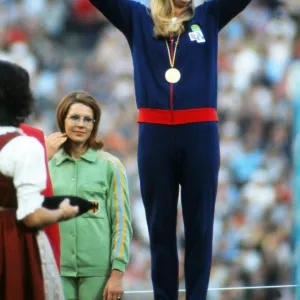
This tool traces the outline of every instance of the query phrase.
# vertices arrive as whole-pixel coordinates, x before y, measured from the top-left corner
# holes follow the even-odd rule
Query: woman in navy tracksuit
[[[126,36],[132,52],[137,106],[139,110],[138,120],[139,124],[138,163],[142,196],[145,207],[150,238],[152,261],[152,276],[155,300],[174,300],[178,298],[178,261],[176,241],[176,223],[178,194],[180,184],[185,232],[185,272],[187,300],[201,300],[206,298],[207,289],[211,265],[214,209],[219,165],[219,144],[217,118],[217,65],[218,33],[226,24],[249,4],[252,0],[212,0],[195,8],[190,0],[152,0],[150,10],[138,2],[127,0],[89,0]]]

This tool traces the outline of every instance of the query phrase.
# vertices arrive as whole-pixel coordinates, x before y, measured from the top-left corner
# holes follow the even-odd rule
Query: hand
[[[59,210],[60,208],[62,211],[62,216],[60,220],[63,221],[69,220],[77,215],[79,210],[78,206],[74,206],[70,205],[70,200],[67,198],[63,200],[59,206]]]
[[[47,158],[48,162],[54,155],[57,151],[67,139],[67,135],[64,133],[58,132],[56,132],[51,134],[47,137],[45,137],[45,142],[46,148]]]
[[[117,270],[112,270],[112,272],[108,281],[105,287],[103,295],[103,299],[106,300],[117,300],[120,296],[122,300],[123,298],[124,293],[123,280],[123,275],[124,275],[121,271]]]

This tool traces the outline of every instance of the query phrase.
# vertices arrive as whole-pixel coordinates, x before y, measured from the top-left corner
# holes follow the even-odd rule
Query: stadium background
[[[292,149],[294,108],[300,97],[300,4],[298,0],[287,0],[287,11],[276,8],[273,0],[256,0],[220,34],[219,69],[219,100],[221,163],[214,229],[214,255],[210,283],[210,287],[294,284],[294,267],[297,260],[294,254],[292,181],[293,171]],[[99,13],[85,0],[0,0],[0,59],[11,60],[24,66],[31,74],[33,91],[37,101],[35,111],[29,122],[42,129],[47,134],[57,130],[55,122],[55,111],[57,103],[63,95],[71,91],[81,89],[93,94],[101,105],[103,115],[99,132],[105,142],[105,149],[118,156],[126,165],[130,186],[134,236],[131,247],[132,255],[125,279],[126,290],[151,290],[150,273],[150,261],[147,230],[140,193],[136,159],[137,131],[132,62],[128,46],[124,37]],[[284,300],[294,299],[293,289],[279,290],[245,290],[226,292],[210,292],[208,298],[213,300],[276,299],[280,293]],[[178,224],[178,244],[180,248],[180,287],[184,289],[183,272],[183,226],[179,205]],[[125,299],[151,299],[151,296],[136,295]]]

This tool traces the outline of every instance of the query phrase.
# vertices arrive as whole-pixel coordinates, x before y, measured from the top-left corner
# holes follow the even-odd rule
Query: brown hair
[[[95,122],[94,123],[92,131],[90,136],[87,142],[87,147],[95,149],[101,149],[104,144],[102,140],[97,136],[99,126],[101,117],[101,109],[95,98],[88,93],[84,91],[74,91],[64,96],[60,101],[56,111],[56,117],[58,126],[61,132],[65,132],[65,120],[67,115],[70,108],[73,104],[78,103],[85,105],[91,108],[93,112]],[[68,144],[67,146],[67,142],[64,147],[67,152]]]

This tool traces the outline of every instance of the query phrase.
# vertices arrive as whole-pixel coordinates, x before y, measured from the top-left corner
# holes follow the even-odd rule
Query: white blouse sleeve
[[[40,193],[46,188],[46,170],[44,152],[42,145],[35,138],[27,136],[20,136],[13,139],[3,147],[3,148],[0,152],[0,172],[5,175],[13,178],[13,182],[17,192],[18,207],[17,210],[17,219],[21,220],[42,206],[44,198]]]

